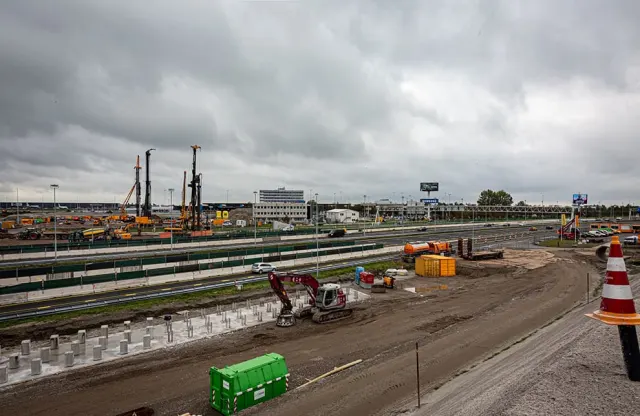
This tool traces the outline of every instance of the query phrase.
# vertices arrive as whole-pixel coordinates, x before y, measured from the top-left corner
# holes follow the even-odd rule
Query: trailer
[[[500,259],[504,258],[504,250],[492,250],[490,251],[485,251],[473,252],[469,255],[464,256],[465,259],[475,261],[483,260]]]

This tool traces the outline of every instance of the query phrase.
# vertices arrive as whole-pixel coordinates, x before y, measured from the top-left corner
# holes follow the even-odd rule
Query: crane
[[[198,192],[200,181],[200,176],[196,174],[196,165],[197,151],[201,150],[201,146],[197,145],[192,145],[191,147],[193,150],[192,175],[192,179],[189,185],[191,189],[191,223],[191,230],[194,231],[200,228],[200,213],[198,203]],[[197,214],[196,209],[198,209]]]
[[[126,208],[133,193],[136,188],[136,184],[134,184],[127,195],[127,196],[124,201],[120,208],[121,214],[120,219],[121,221],[125,221],[129,218],[126,211]]]
[[[146,161],[146,180],[145,195],[145,199],[143,209],[143,216],[151,219],[152,213],[151,190],[150,171],[150,158],[151,152],[157,149],[152,148],[145,151]]]
[[[283,306],[279,315],[276,321],[276,325],[280,327],[289,327],[294,325],[296,318],[300,319],[308,316],[312,316],[312,320],[317,323],[327,323],[343,319],[352,315],[353,309],[346,308],[347,300],[346,296],[339,284],[329,283],[321,286],[317,280],[312,276],[308,274],[285,273],[269,272],[268,279],[271,287],[280,300]],[[282,282],[289,282],[301,284],[305,287],[309,296],[309,301],[310,305],[293,313],[293,305],[289,298],[285,288]]]
[[[140,157],[138,154],[135,168],[135,180],[136,202],[136,217],[139,217],[141,213],[141,196],[140,173],[140,168],[141,170],[140,161]]]

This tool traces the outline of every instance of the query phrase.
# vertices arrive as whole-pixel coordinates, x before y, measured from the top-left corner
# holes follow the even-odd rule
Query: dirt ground
[[[384,415],[397,414],[398,405],[406,406],[415,394],[415,342],[419,343],[421,383],[423,393],[436,388],[472,364],[487,358],[545,324],[584,299],[587,272],[597,281],[598,272],[592,264],[570,253],[558,252],[547,263],[536,268],[459,263],[457,277],[432,279],[419,278],[403,282],[403,287],[447,285],[447,289],[415,294],[401,289],[374,296],[370,301],[358,305],[352,319],[325,325],[304,321],[291,328],[278,328],[271,323],[211,340],[206,340],[70,372],[6,389],[0,393],[4,413],[38,415],[109,415],[145,406],[153,408],[158,415],[173,415],[185,412],[207,415],[217,414],[208,406],[208,369],[238,362],[269,352],[277,352],[285,357],[291,374],[290,385],[294,389],[308,380],[348,362],[361,358],[364,363],[300,390],[294,390],[281,397],[244,412],[245,415]]]
[[[558,321],[542,329],[530,338],[482,364],[423,397],[421,410],[407,411],[407,416],[450,415],[466,416],[523,415],[625,415],[640,414],[640,407],[638,383],[629,381],[626,374],[616,327],[608,326],[587,318],[583,314],[597,310],[600,298],[596,297],[590,304],[577,308]],[[640,278],[632,279],[633,293],[640,291]],[[640,308],[640,302],[636,301],[636,309]]]

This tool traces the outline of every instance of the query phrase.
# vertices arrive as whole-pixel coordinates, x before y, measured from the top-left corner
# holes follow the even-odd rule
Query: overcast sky
[[[49,184],[58,182],[60,201],[122,201],[133,184],[135,157],[153,147],[151,167],[154,203],[163,203],[164,189],[175,187],[174,201],[179,200],[183,170],[190,170],[192,144],[201,145],[197,169],[203,173],[204,201],[225,201],[228,189],[230,203],[253,200],[253,190],[283,186],[320,193],[320,201],[349,200],[420,197],[420,181],[440,182],[439,199],[474,201],[482,189],[506,189],[517,200],[551,203],[569,201],[573,192],[589,193],[590,202],[640,203],[640,2],[636,1],[580,1],[393,0],[209,1],[0,0],[0,196],[12,202],[19,187],[21,200],[52,200]]]

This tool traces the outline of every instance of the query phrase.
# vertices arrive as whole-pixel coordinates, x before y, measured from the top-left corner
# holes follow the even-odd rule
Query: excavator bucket
[[[295,319],[294,315],[292,311],[288,311],[282,310],[276,319],[276,326],[281,327],[290,327],[294,325],[295,325]]]

